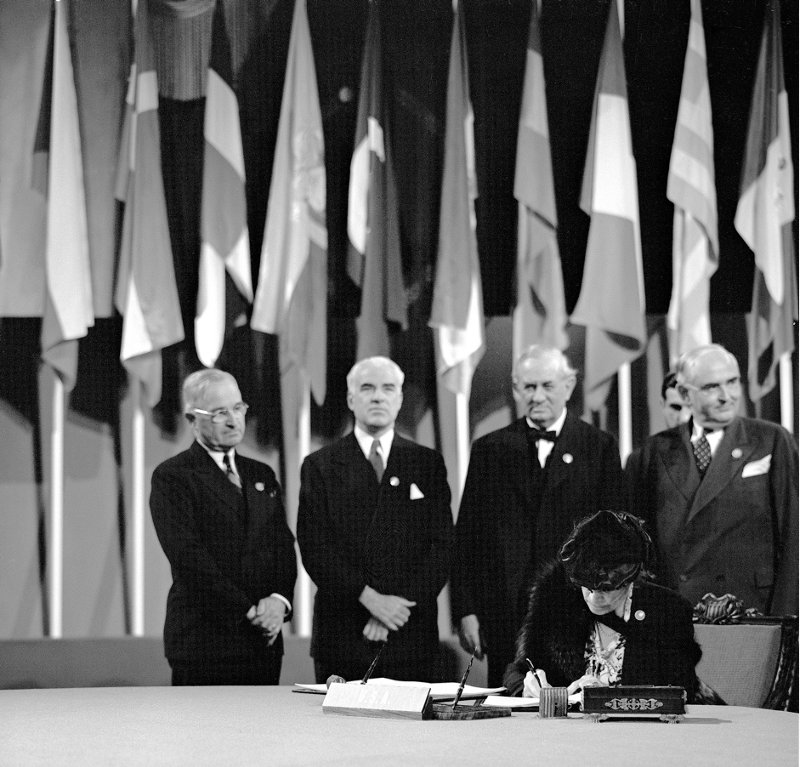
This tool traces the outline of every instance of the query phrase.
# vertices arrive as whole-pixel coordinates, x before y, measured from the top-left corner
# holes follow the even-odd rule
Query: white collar
[[[720,443],[724,435],[725,427],[711,431],[708,431],[692,418],[692,429],[690,439],[693,445],[704,433],[709,444],[712,456]]]
[[[238,470],[236,466],[235,457],[235,449],[231,448],[226,451],[218,451],[212,450],[197,439],[198,444],[202,446],[211,457],[222,471],[227,472],[227,470],[224,464],[224,456],[228,454],[230,463],[234,473],[238,474]]]
[[[372,444],[375,439],[379,441],[384,464],[386,466],[396,430],[392,427],[379,437],[375,437],[367,432],[357,424],[354,427],[354,434],[361,450],[365,457],[369,457]]]

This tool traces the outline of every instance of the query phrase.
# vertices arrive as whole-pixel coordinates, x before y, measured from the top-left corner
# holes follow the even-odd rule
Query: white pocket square
[[[410,487],[410,493],[409,497],[411,501],[421,499],[425,497],[424,495],[415,483],[412,483]]]
[[[760,459],[749,463],[744,466],[741,475],[743,479],[768,473],[771,463],[771,454],[770,454]]]

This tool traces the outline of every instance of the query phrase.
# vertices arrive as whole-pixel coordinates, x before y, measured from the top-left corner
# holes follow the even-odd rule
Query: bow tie
[[[554,443],[557,438],[557,433],[551,430],[549,431],[542,430],[535,428],[529,428],[528,434],[529,439],[537,441],[540,440],[546,440]]]

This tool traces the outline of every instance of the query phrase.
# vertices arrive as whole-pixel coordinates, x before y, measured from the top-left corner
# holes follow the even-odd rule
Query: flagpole
[[[455,410],[456,426],[455,430],[456,448],[456,466],[457,496],[455,500],[455,508],[459,507],[465,483],[469,456],[470,437],[469,420],[469,402],[465,393],[460,391],[455,394]]]
[[[52,407],[51,445],[50,519],[51,527],[48,545],[49,623],[49,638],[61,638],[63,634],[63,503],[64,481],[63,465],[64,457],[64,386],[60,377],[56,374],[54,380]]]
[[[787,352],[780,356],[779,367],[780,392],[781,424],[789,431],[794,433],[794,393],[793,378],[791,360],[791,353]]]
[[[617,377],[618,391],[619,431],[619,447],[620,455],[623,465],[632,450],[632,427],[631,404],[631,373],[630,362],[622,363],[618,371]]]
[[[311,432],[310,415],[310,406],[311,398],[309,377],[305,370],[298,368],[299,386],[299,397],[297,427],[298,431],[297,440],[297,462],[295,476],[299,478],[301,465],[306,456],[310,453],[310,436]],[[298,555],[298,574],[296,591],[298,596],[298,602],[296,611],[296,633],[303,638],[311,636],[312,620],[312,605],[311,580]],[[299,499],[299,491],[295,498]]]
[[[144,458],[145,422],[143,409],[141,404],[142,396],[142,383],[136,379],[132,391],[133,408],[132,421],[132,574],[131,580],[132,598],[132,636],[144,636],[144,534],[145,526],[144,499],[145,477]]]
[[[283,434],[283,478],[287,517],[290,528],[296,535],[300,487],[300,470],[303,460],[310,452],[310,380],[306,371],[292,363],[281,375],[281,395]],[[298,572],[294,595],[292,627],[295,634],[304,637],[310,636],[312,623],[312,582],[302,564],[299,546],[295,544]]]

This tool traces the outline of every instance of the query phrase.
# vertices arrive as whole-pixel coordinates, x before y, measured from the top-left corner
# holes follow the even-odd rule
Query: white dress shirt
[[[538,455],[538,459],[541,467],[544,468],[546,462],[554,447],[554,443],[550,440],[540,439],[537,444]],[[565,407],[559,416],[552,425],[543,430],[550,431],[554,431],[558,437],[563,427],[567,412]],[[537,426],[526,416],[526,420],[529,427],[535,429],[541,428]]]

